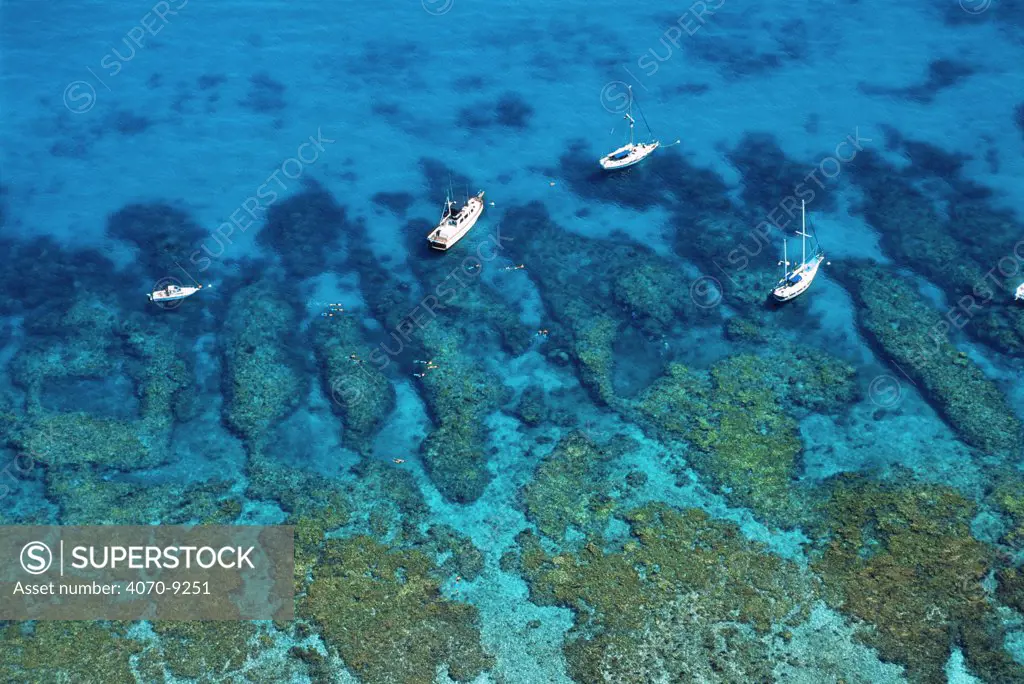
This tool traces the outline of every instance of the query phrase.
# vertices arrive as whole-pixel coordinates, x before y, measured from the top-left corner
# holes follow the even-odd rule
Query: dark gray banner
[[[0,620],[140,620],[243,620],[262,619],[291,620],[294,615],[294,527],[284,526],[208,526],[0,526]]]

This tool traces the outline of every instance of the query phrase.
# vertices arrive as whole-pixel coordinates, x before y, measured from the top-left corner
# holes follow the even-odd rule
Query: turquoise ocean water
[[[376,3],[168,0],[44,4],[11,0],[0,6],[3,57],[2,266],[0,281],[0,524],[287,524],[298,525],[295,622],[1,623],[0,681],[1024,682],[1024,301],[1013,300],[1024,273],[1024,5],[1014,0],[795,3],[421,0]],[[809,290],[785,306],[767,301],[788,257],[798,254],[801,200],[826,260]],[[444,255],[426,247],[450,186],[458,198],[485,190],[485,213],[467,237]],[[631,91],[638,136],[663,143],[642,165],[611,175],[596,160],[624,143]],[[196,281],[205,289],[181,303],[153,304],[146,293]]]

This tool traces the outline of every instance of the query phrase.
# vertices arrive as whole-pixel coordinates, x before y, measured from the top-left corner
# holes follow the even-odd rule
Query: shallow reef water
[[[309,2],[85,2],[55,17],[27,0],[0,5],[4,59],[0,251],[0,525],[286,525],[294,527],[294,620],[0,621],[0,682],[731,683],[1024,683],[1024,301],[1013,300],[1024,273],[1024,4],[1009,0],[735,4],[714,0],[673,8],[645,3],[433,0],[337,7]],[[801,202],[808,213],[807,235],[826,255],[810,288],[786,304],[769,299],[789,261],[801,259]],[[448,194],[461,203],[483,189],[484,214],[447,253],[427,246]],[[662,146],[641,164],[609,174],[596,161],[628,139],[628,111],[639,139],[656,135]],[[196,282],[204,288],[184,301],[153,303],[146,293]]]

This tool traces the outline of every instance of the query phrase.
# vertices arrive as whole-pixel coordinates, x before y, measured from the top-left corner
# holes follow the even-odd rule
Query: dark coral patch
[[[929,103],[944,90],[954,87],[977,72],[976,68],[964,63],[944,58],[930,62],[925,80],[917,84],[901,88],[894,88],[863,83],[859,84],[859,91],[869,95],[880,95],[900,97],[924,103]]]
[[[817,211],[832,211],[835,207],[835,198],[829,191],[829,179],[817,165],[821,160],[809,161],[803,164],[787,157],[772,135],[762,133],[746,134],[728,157],[742,174],[744,182],[743,198],[749,210],[760,216],[767,216],[778,225],[785,226],[798,217],[800,200],[813,202]]]
[[[273,205],[268,211],[266,224],[257,237],[258,243],[271,247],[280,257],[288,273],[295,278],[308,278],[326,271],[329,265],[344,262],[345,249],[338,238],[355,235],[358,225],[350,222],[344,208],[338,205],[331,194],[321,186],[311,182],[299,193]]]
[[[527,128],[534,113],[533,107],[517,93],[507,92],[500,97],[495,103],[479,103],[461,110],[459,116],[460,122],[462,126],[472,129],[486,128],[496,126],[520,130]]]
[[[204,236],[204,232],[187,213],[165,203],[129,204],[110,216],[107,223],[107,236],[125,241],[139,248],[139,261],[154,278],[168,275],[181,276],[175,266],[175,259],[185,265],[189,255]]]
[[[388,210],[400,217],[404,217],[415,200],[414,196],[406,192],[377,192],[371,199],[375,204]]]
[[[510,92],[501,96],[495,106],[496,121],[501,126],[518,129],[523,129],[527,127],[534,112],[533,108],[517,93]]]
[[[240,102],[242,106],[257,113],[268,114],[276,114],[284,110],[286,106],[284,95],[286,88],[283,84],[272,79],[268,73],[260,72],[250,77],[250,87],[246,99]]]
[[[471,192],[473,188],[472,181],[469,177],[453,170],[443,162],[432,158],[425,157],[420,159],[420,166],[424,176],[427,188],[427,197],[428,201],[441,204],[450,188],[458,195],[465,192]]]
[[[118,132],[123,135],[136,135],[144,132],[152,126],[153,122],[147,117],[141,116],[129,111],[117,111],[109,119],[109,126]]]
[[[942,178],[951,179],[956,177],[961,171],[965,162],[972,158],[968,155],[948,152],[928,142],[910,140],[906,140],[903,145],[906,155],[912,160],[914,170]]]
[[[49,149],[51,156],[60,157],[84,159],[87,155],[89,150],[89,146],[86,142],[79,140],[62,140],[55,142]]]
[[[202,74],[197,80],[197,84],[200,90],[210,90],[218,87],[226,81],[227,77],[222,74]]]
[[[0,238],[0,249],[6,256],[4,268],[0,270],[0,284],[6,296],[0,299],[0,311],[11,313],[23,311],[46,305],[65,311],[79,288],[98,291],[104,288],[115,268],[113,263],[97,250],[73,250],[62,246],[49,237],[38,237],[28,241],[22,241]]]

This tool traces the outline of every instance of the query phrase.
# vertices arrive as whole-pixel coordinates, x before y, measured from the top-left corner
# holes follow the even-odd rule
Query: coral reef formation
[[[71,249],[48,236],[16,241],[0,236],[0,248],[7,257],[7,262],[0,272],[0,285],[7,296],[0,300],[0,313],[13,314],[45,307],[51,310],[68,310],[81,290],[101,291],[109,282],[109,274],[115,271],[115,265],[101,251],[90,249]]]
[[[125,241],[138,248],[141,264],[154,282],[164,277],[178,277],[178,270],[174,262],[188,263],[189,256],[206,235],[194,220],[182,210],[163,203],[133,204],[124,207],[109,217],[106,230],[108,236]]]
[[[747,209],[760,216],[767,216],[773,221],[778,214],[778,226],[792,230],[794,219],[798,228],[800,204],[795,201],[787,207],[783,201],[792,195],[797,187],[802,185],[807,189],[803,194],[812,197],[816,211],[832,211],[835,207],[835,197],[817,184],[807,182],[807,178],[815,169],[816,161],[803,164],[788,158],[772,135],[765,133],[748,133],[739,142],[734,150],[729,154],[729,159],[743,175],[743,198]],[[780,209],[789,211],[784,214]]]
[[[224,343],[224,418],[226,423],[241,436],[250,450],[259,449],[272,426],[292,412],[304,397],[307,381],[301,372],[301,361],[296,355],[298,347],[294,340],[298,324],[297,314],[292,305],[280,296],[279,286],[273,286],[268,282],[258,282],[240,289],[232,299],[225,328],[226,336]]]
[[[1000,541],[1014,549],[1024,548],[1024,474],[1014,470],[1005,471],[999,471],[995,482],[995,486],[989,497],[992,503],[1005,517],[1008,523],[1006,531]]]
[[[632,535],[619,549],[605,550],[595,538],[576,553],[548,554],[537,537],[527,532],[518,536],[520,554],[502,559],[505,567],[518,569],[529,582],[531,601],[539,604],[565,606],[574,610],[575,623],[563,648],[571,676],[580,682],[691,681],[707,676],[748,681],[763,681],[768,669],[766,647],[760,638],[805,620],[815,595],[813,580],[792,563],[772,555],[757,544],[746,540],[734,525],[711,519],[700,509],[675,510],[661,504],[651,504],[624,514]]]
[[[968,528],[976,506],[949,487],[933,485],[897,486],[868,481],[858,476],[837,477],[823,506],[825,513],[819,555],[811,566],[822,579],[825,597],[841,610],[875,627],[862,632],[861,639],[878,649],[883,658],[904,664],[913,682],[946,682],[944,668],[954,645],[962,645],[970,669],[986,681],[1017,681],[1024,677],[1024,665],[1015,662],[1003,646],[1003,628],[983,584],[994,560],[992,550],[972,537]]]
[[[804,502],[793,484],[801,447],[795,414],[836,410],[849,402],[853,392],[853,369],[836,359],[816,350],[799,349],[788,355],[786,364],[774,363],[769,359],[747,355],[730,357],[713,366],[709,374],[695,373],[676,363],[669,366],[667,373],[651,385],[635,402],[632,413],[659,438],[681,440],[690,445],[685,457],[699,472],[707,474],[734,505],[746,506],[770,523],[787,526],[797,523],[803,514]]]
[[[299,611],[315,622],[329,648],[336,650],[346,665],[354,674],[367,681],[389,681],[413,684],[433,682],[438,668],[446,668],[448,676],[457,681],[469,681],[492,665],[492,659],[480,645],[475,607],[443,598],[438,580],[433,577],[434,565],[422,552],[393,550],[370,537],[358,536],[353,538],[327,540],[313,571],[313,577]]]
[[[648,338],[659,339],[673,333],[683,321],[714,320],[715,313],[701,311],[690,298],[678,295],[688,290],[690,282],[674,264],[645,247],[621,240],[599,240],[569,233],[554,224],[541,203],[509,209],[502,228],[509,239],[507,249],[514,260],[523,262],[539,290],[546,309],[552,320],[552,341],[566,344],[575,362],[581,381],[600,402],[615,405],[616,399],[611,377],[614,363],[630,363],[625,352],[617,359],[613,357],[614,343],[623,327],[632,326]]]
[[[528,518],[544,536],[563,543],[569,531],[591,535],[601,533],[608,522],[615,504],[607,477],[607,463],[619,454],[615,453],[629,446],[623,443],[599,445],[579,431],[573,431],[559,442],[553,450],[541,461],[533,478],[523,489],[522,498]]]
[[[926,303],[907,278],[887,267],[865,262],[848,262],[834,270],[841,282],[851,293],[857,305],[857,321],[870,340],[904,373],[908,374],[923,393],[967,443],[989,452],[1020,453],[1024,429],[997,386],[985,376],[975,363],[953,345],[940,314]]]
[[[238,497],[231,493],[229,484],[224,482],[210,482],[188,485],[174,483],[140,486],[138,479],[114,480],[97,475],[91,467],[60,467],[46,470],[46,496],[58,506],[60,524],[72,525],[116,524],[121,525],[166,524],[230,524],[236,522],[242,510],[242,503]]]
[[[271,205],[267,213],[266,225],[258,232],[257,241],[271,248],[279,255],[286,270],[292,278],[301,279],[315,276],[344,261],[346,250],[341,238],[346,236],[353,237],[361,230],[358,225],[350,222],[344,209],[336,203],[332,195],[318,184],[311,182],[301,192]]]
[[[142,644],[125,636],[129,625],[122,623],[105,624],[97,622],[65,621],[41,621],[28,624],[9,623],[1,630],[4,648],[0,649],[0,670],[9,681],[80,682],[91,684],[134,681],[130,659],[142,650]]]
[[[24,390],[24,410],[10,432],[10,443],[47,465],[94,465],[128,470],[161,464],[168,458],[168,443],[173,425],[191,418],[187,394],[193,375],[178,334],[162,323],[145,324],[140,313],[119,321],[112,303],[92,293],[80,292],[70,309],[64,312],[42,311],[27,318],[26,327],[33,332],[32,343],[21,346],[10,367],[13,383]],[[70,402],[64,397],[68,393],[83,395]]]
[[[962,207],[951,221],[944,220],[931,200],[876,154],[866,151],[854,163],[854,179],[866,194],[865,210],[867,220],[878,229],[884,249],[898,264],[908,267],[942,288],[951,307],[947,330],[954,325],[968,335],[1005,352],[1017,355],[1024,355],[1024,311],[1000,304],[1015,288],[1004,276],[999,260],[1004,257],[1014,262],[1012,251],[1021,231],[1008,230],[1014,223],[993,216],[991,211],[980,212],[976,203]]]
[[[213,673],[224,675],[238,672],[250,657],[256,657],[262,649],[254,638],[262,629],[252,622],[238,621],[205,621],[201,622],[153,621],[152,630],[159,638],[160,659],[167,669],[178,677],[202,681]],[[149,657],[156,660],[156,653]]]
[[[396,397],[394,388],[380,370],[368,361],[370,349],[358,322],[351,316],[342,315],[317,319],[312,326],[312,337],[324,392],[330,397],[332,407],[342,418],[344,444],[365,455],[372,449],[373,441],[383,422],[395,407]]]
[[[437,427],[422,443],[421,453],[431,479],[445,497],[455,502],[466,503],[478,499],[493,476],[487,467],[487,432],[484,423],[485,416],[508,398],[508,392],[496,377],[486,373],[458,352],[464,343],[459,334],[442,326],[432,326],[421,330],[421,337],[431,365],[436,367],[426,371],[420,381],[431,414]]]

